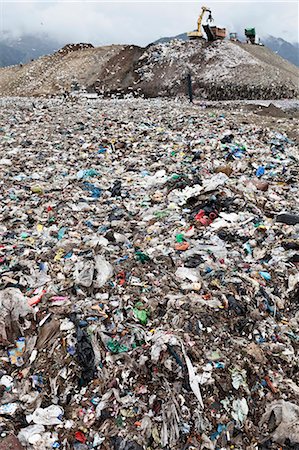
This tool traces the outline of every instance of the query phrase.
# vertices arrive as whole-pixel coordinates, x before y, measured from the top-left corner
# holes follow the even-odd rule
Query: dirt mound
[[[289,114],[288,114],[282,110],[271,103],[269,106],[265,107],[261,106],[259,107],[259,111],[256,111],[255,113],[260,116],[268,116],[272,117],[285,118],[289,116]]]
[[[0,95],[23,95],[28,96],[53,95],[70,90],[74,81],[86,88],[88,92],[96,92],[104,96],[131,94],[149,97],[165,96],[172,97],[186,94],[186,74],[191,71],[195,97],[214,100],[245,99],[273,99],[297,97],[299,92],[298,85],[299,69],[263,47],[224,41],[212,43],[201,41],[193,42],[175,40],[167,43],[160,43],[143,48],[135,46],[122,46],[116,45],[94,48],[89,44],[77,44],[69,45],[52,55],[41,58],[22,67],[14,66],[0,70]]]
[[[0,70],[0,94],[7,96],[29,96],[56,95],[66,91],[70,91],[74,80],[81,86],[89,86],[95,84],[99,77],[109,65],[109,60],[122,50],[124,46],[118,46],[114,45],[95,48],[87,48],[69,52],[57,52],[51,55],[40,58],[25,65],[23,67],[17,66],[6,68]]]

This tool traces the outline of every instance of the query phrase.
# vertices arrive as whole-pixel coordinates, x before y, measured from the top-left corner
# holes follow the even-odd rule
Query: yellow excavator
[[[203,35],[201,30],[201,26],[205,13],[209,13],[207,20],[208,22],[212,22],[213,20],[211,10],[204,6],[202,6],[201,14],[199,15],[197,23],[197,29],[196,31],[188,32],[187,35],[191,40],[203,38]]]
[[[206,34],[208,42],[211,42],[217,40],[221,40],[225,39],[226,35],[226,28],[221,28],[214,26],[210,26],[210,24],[213,20],[211,10],[204,6],[203,5],[202,10],[197,22],[197,30],[187,33],[190,40],[201,39],[205,39],[201,30],[201,26]],[[202,25],[203,20],[205,13],[209,13],[207,20],[208,23]]]

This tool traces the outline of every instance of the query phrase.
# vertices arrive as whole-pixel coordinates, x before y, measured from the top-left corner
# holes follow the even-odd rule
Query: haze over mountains
[[[8,33],[4,33],[0,39],[0,67],[4,67],[21,63],[24,64],[41,56],[53,53],[66,44],[66,42],[60,42],[46,34],[39,34],[35,35],[25,34],[19,37],[15,37]],[[284,40],[284,39],[272,36],[268,36],[262,39],[262,43],[283,58],[299,67],[299,43],[293,44]],[[174,38],[185,40],[188,38],[185,32],[181,34],[173,37],[167,37],[159,39],[155,42],[166,42]]]
[[[292,63],[299,67],[299,43],[293,44],[290,43],[280,38],[276,38],[272,36],[270,36],[263,41],[265,45],[273,51],[277,53],[282,57]]]
[[[51,54],[60,48],[64,44],[45,34],[35,35],[26,34],[16,37],[8,33],[4,33],[0,39],[0,67],[4,67],[21,63],[24,64],[31,60],[47,54]]]

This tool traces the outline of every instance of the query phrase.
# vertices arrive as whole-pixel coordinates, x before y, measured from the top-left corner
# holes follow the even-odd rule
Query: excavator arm
[[[209,14],[207,21],[212,22],[213,20],[211,10],[210,11],[207,7],[203,6],[202,9],[202,11],[198,19],[198,30],[196,31],[200,32],[201,30],[201,26],[203,18],[205,13],[208,12]]]
[[[188,37],[191,39],[201,38],[202,37],[201,26],[205,13],[208,12],[209,14],[207,21],[212,22],[213,20],[211,12],[207,7],[203,6],[201,10],[201,13],[198,18],[197,25],[197,31],[195,31],[187,33]]]

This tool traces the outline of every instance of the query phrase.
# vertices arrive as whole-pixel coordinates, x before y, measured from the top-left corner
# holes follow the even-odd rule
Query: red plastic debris
[[[77,431],[75,434],[75,439],[80,442],[84,444],[85,444],[85,443],[87,439],[85,435],[80,431]]]

